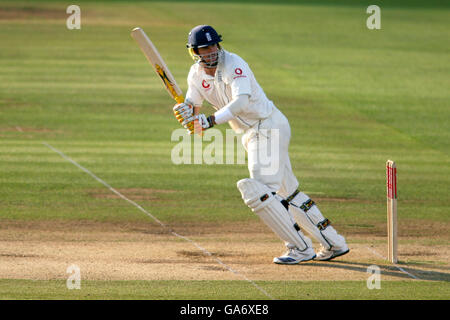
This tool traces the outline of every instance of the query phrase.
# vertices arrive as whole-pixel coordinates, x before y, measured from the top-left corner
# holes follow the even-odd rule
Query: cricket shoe
[[[303,251],[298,250],[300,249],[293,248],[289,248],[287,252],[282,256],[273,258],[273,262],[277,264],[296,264],[314,259],[316,256],[315,252],[313,248],[308,248]]]
[[[322,249],[317,255],[314,260],[323,261],[328,261],[335,258],[343,255],[349,252],[350,251],[347,245],[343,245],[345,246],[337,249],[327,249],[323,247],[322,248]]]

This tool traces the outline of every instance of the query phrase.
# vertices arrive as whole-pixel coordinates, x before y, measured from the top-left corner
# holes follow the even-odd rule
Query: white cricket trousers
[[[276,107],[269,118],[260,121],[254,126],[246,131],[242,138],[242,143],[248,155],[248,169],[250,174],[250,178],[256,179],[270,188],[273,192],[277,192],[281,197],[286,197],[292,194],[298,188],[299,183],[292,170],[288,150],[291,135],[291,131],[289,123],[286,117]]]

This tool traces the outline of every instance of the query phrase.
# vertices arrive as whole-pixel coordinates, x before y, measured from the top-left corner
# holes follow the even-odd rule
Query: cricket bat
[[[169,69],[159,53],[155,46],[143,30],[142,28],[137,27],[132,30],[131,35],[136,41],[149,62],[153,67],[155,71],[161,79],[164,84],[166,89],[171,97],[178,103],[183,103],[184,99],[182,91],[179,87]],[[202,131],[197,119],[194,123],[194,132],[201,134]],[[198,108],[194,108],[194,115],[197,115],[199,111]]]

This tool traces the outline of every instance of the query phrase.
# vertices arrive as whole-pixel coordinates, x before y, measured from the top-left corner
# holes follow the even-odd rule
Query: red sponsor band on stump
[[[386,168],[387,172],[387,194],[388,198],[392,199],[396,199],[397,197],[397,176],[396,167],[393,167],[391,163],[388,163]]]

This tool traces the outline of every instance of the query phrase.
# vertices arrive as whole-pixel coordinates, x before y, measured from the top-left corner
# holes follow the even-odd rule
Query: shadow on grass
[[[419,268],[409,268],[403,265],[377,265],[381,271],[381,275],[391,276],[402,279],[410,279],[408,280],[415,279],[409,275],[410,274],[414,275],[419,280],[439,281],[443,281],[450,282],[450,273],[441,272],[418,269]],[[341,269],[358,272],[367,273],[368,267],[374,265],[373,263],[362,263],[346,261],[333,261],[331,262],[323,262],[303,263],[300,265],[307,265],[315,267],[320,267]],[[402,272],[398,267],[409,273]]]

